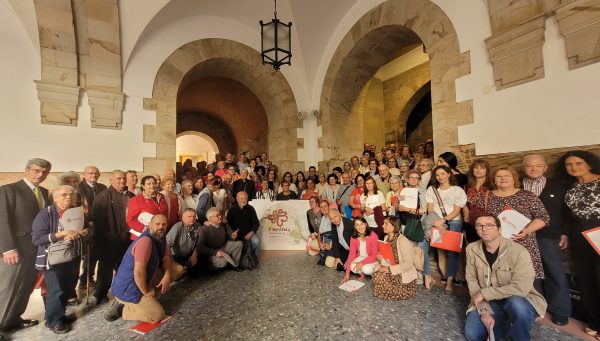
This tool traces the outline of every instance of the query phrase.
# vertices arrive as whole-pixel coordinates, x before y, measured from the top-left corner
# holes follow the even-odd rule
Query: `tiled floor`
[[[119,320],[110,324],[102,318],[108,304],[96,307],[94,303],[69,309],[69,314],[76,314],[79,318],[72,324],[73,330],[67,334],[57,337],[41,325],[9,335],[13,340],[124,340],[144,338],[150,340],[463,340],[462,330],[468,298],[464,294],[464,289],[451,296],[445,296],[440,288],[435,288],[430,292],[419,290],[414,300],[398,302],[388,302],[373,297],[369,280],[366,286],[355,293],[347,293],[337,288],[342,277],[341,273],[316,265],[316,258],[308,256],[303,252],[263,252],[261,269],[239,273],[227,271],[205,278],[193,280],[187,278],[173,285],[171,292],[160,299],[166,310],[174,318],[144,337],[128,330],[135,323]],[[532,332],[534,340],[575,340],[580,338],[559,331],[549,321],[536,324]],[[40,299],[35,295],[25,317],[43,319],[43,311]],[[581,326],[571,322],[566,330],[572,333],[579,331]]]

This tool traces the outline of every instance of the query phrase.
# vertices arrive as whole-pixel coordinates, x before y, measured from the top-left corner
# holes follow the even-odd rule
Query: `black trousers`
[[[541,294],[545,297],[548,303],[548,311],[553,315],[564,317],[569,317],[572,312],[572,308],[569,293],[569,283],[563,265],[563,256],[560,248],[558,239],[537,238],[537,240],[541,256],[545,277],[542,283],[542,290]]]
[[[116,272],[131,241],[127,241],[120,244],[116,243],[109,245],[100,246],[97,248],[98,252],[98,268],[96,286],[93,294],[97,299],[107,297],[108,292],[112,284],[113,276],[113,272]]]
[[[571,239],[571,248],[582,294],[582,301],[585,309],[588,325],[595,330],[600,330],[600,257],[586,240],[581,233],[574,233]]]

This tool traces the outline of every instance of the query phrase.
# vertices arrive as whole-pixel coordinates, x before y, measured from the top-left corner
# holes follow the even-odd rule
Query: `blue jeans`
[[[429,250],[430,246],[428,240],[423,240],[417,244],[417,246],[423,249],[424,255],[423,275],[430,275],[430,267]]]
[[[455,277],[458,267],[458,261],[459,253],[450,251],[447,251],[447,256],[446,275],[449,277]],[[462,225],[462,221],[458,220],[452,220],[448,222],[448,230],[456,232],[462,232],[463,228]]]
[[[495,324],[493,329],[496,340],[502,340],[508,338],[511,340],[530,340],[530,330],[536,317],[536,311],[526,298],[518,296],[512,296],[502,300],[496,300],[489,302],[494,313]],[[465,337],[470,341],[475,341],[486,340],[488,336],[487,330],[481,321],[479,314],[475,309],[467,314],[465,325]]]
[[[48,327],[52,328],[53,327],[64,321],[66,310],[66,303],[68,298],[66,294],[70,285],[72,285],[73,279],[73,275],[72,273],[74,261],[64,263],[55,265],[46,270],[42,270],[47,288],[45,311],[45,319]]]
[[[260,248],[260,240],[256,234],[257,233],[254,233],[251,239],[251,242],[255,258],[257,262],[259,262]]]

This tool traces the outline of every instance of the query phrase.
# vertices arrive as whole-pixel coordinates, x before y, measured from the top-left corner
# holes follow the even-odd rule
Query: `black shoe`
[[[67,305],[70,306],[77,306],[81,304],[81,301],[79,299],[75,298],[71,299],[70,298],[67,302]]]
[[[241,272],[245,271],[245,269],[241,267],[236,267],[232,269],[237,272]]]
[[[64,334],[68,332],[69,332],[70,329],[68,325],[62,322],[59,322],[58,324],[53,327],[49,327],[49,328],[53,333],[58,334]]]
[[[461,286],[463,283],[463,281],[457,279],[453,279],[452,281],[455,286]]]
[[[19,330],[24,329],[35,326],[39,324],[38,320],[25,319],[21,319],[20,321],[14,324],[6,326],[7,327],[0,328],[0,332],[5,332],[15,330]]]
[[[115,321],[121,317],[124,306],[124,305],[120,303],[115,299],[115,300],[111,306],[107,311],[104,316],[105,320],[109,322],[111,322]]]
[[[320,258],[317,263],[317,265],[319,265],[324,266],[325,264],[325,263],[324,259]]]
[[[442,276],[441,278],[441,282],[444,283],[446,283],[448,278],[447,276]]]
[[[95,297],[96,299],[96,304],[101,304],[108,303],[109,301],[108,297],[104,296],[102,297]]]
[[[554,315],[552,317],[552,322],[557,325],[563,326],[568,324],[569,323],[569,319],[568,316]]]

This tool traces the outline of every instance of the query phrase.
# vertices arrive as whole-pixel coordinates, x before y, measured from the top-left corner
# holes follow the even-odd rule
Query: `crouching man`
[[[183,212],[181,221],[174,224],[166,236],[166,240],[170,248],[173,259],[171,273],[172,281],[176,281],[185,273],[192,277],[199,276],[201,268],[198,262],[198,254],[196,250],[200,227],[201,227],[196,218],[196,210],[192,208],[186,208]]]
[[[466,249],[466,277],[471,298],[471,302],[467,312],[465,327],[465,335],[468,340],[486,340],[493,333],[495,339],[530,340],[530,330],[536,318],[544,315],[547,305],[542,295],[537,292],[533,286],[535,275],[530,255],[524,247],[511,240],[502,237],[500,220],[494,215],[485,214],[476,219],[474,226],[481,240],[468,245]]]
[[[165,312],[156,297],[167,292],[171,281],[170,271],[171,265],[171,257],[168,246],[165,240],[165,235],[167,231],[167,217],[161,214],[156,214],[151,220],[147,230],[141,233],[132,243],[127,250],[112,283],[112,292],[116,299],[105,315],[105,319],[110,322],[116,320],[122,316],[124,320],[129,320],[156,323],[164,317]]]
[[[235,268],[242,270],[238,267],[243,247],[242,241],[236,241],[231,238],[232,232],[231,228],[221,222],[221,215],[219,210],[215,207],[209,209],[206,214],[207,220],[206,224],[200,228],[197,246],[196,249],[199,255],[208,260],[210,268],[214,270],[223,268],[230,264]]]

